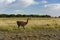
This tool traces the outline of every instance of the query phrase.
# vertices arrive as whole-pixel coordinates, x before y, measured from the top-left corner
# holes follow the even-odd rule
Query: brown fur
[[[25,30],[25,24],[26,26],[28,22],[28,18],[26,22],[22,21],[17,21],[18,29],[20,26],[23,27]]]

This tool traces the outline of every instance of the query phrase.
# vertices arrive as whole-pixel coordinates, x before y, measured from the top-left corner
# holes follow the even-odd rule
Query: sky
[[[47,15],[56,16],[60,16],[60,0],[0,0],[0,14],[32,14],[43,15]]]

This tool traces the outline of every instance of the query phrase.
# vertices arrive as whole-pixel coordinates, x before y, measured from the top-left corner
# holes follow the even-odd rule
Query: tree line
[[[0,17],[52,17],[49,15],[31,15],[33,14],[29,15],[27,15],[23,14],[25,15],[17,14],[18,15],[12,14],[0,14]]]

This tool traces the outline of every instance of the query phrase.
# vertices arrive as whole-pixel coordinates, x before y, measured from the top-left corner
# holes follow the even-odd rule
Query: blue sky
[[[56,16],[60,16],[60,0],[0,0],[0,14],[33,14],[44,15],[48,14],[46,15]]]

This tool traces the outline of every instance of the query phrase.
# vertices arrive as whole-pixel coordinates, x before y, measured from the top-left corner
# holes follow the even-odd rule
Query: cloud
[[[20,4],[21,7],[27,7],[31,5],[37,4],[39,3],[34,0],[0,0],[0,4],[3,5],[7,5],[8,7],[9,3],[11,7],[11,5],[16,6],[17,4],[17,8]]]
[[[0,0],[0,10],[2,8],[3,9],[7,7],[8,5],[9,7],[9,3],[10,4],[16,1],[17,0]]]
[[[52,4],[48,4],[44,5],[45,9],[47,14],[54,16],[59,16],[60,14],[60,4],[59,3],[56,3]]]
[[[4,0],[0,0],[0,3],[4,2]]]
[[[17,14],[22,13],[23,13],[24,10],[14,10],[13,13]]]
[[[21,3],[25,5],[25,7],[35,4],[39,4],[33,0],[20,0],[23,2]]]
[[[45,5],[46,8],[52,10],[60,10],[60,4],[49,4]]]
[[[46,0],[42,0],[41,3],[45,4],[48,3]]]
[[[6,13],[16,10],[22,10],[30,6],[35,5],[39,5],[37,4],[39,3],[34,0],[0,0],[0,14],[2,12],[6,12]]]
[[[9,4],[15,2],[17,0],[0,0],[0,5],[2,2],[2,6],[4,2],[4,4]]]
[[[6,0],[5,2],[8,4],[15,2],[17,0]]]

